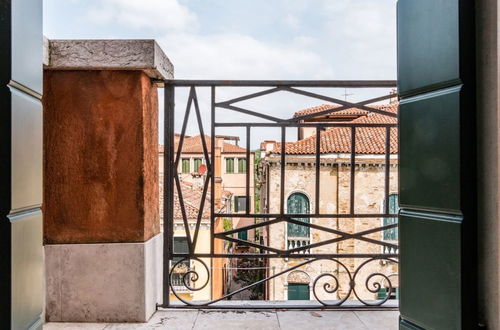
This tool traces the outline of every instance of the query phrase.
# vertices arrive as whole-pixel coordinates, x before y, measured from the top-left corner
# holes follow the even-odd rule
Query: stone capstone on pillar
[[[49,49],[46,56],[48,64],[44,67],[49,70],[127,70],[144,71],[150,78],[161,79],[172,79],[174,75],[174,67],[155,40],[47,40],[46,45]]]

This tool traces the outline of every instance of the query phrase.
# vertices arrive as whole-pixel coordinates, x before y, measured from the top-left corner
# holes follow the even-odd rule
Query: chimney
[[[390,94],[392,97],[390,99],[390,104],[397,104],[398,102],[398,93],[397,89],[392,89],[390,93]]]

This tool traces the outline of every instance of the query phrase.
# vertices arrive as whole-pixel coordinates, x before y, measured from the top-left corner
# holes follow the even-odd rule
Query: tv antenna
[[[355,94],[351,93],[347,93],[347,88],[344,88],[344,94],[340,94],[343,96],[344,96],[344,100],[347,101],[347,97]]]

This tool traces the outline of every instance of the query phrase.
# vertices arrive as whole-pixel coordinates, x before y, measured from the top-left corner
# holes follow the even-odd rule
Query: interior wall
[[[500,231],[499,226],[500,215],[499,210],[499,151],[499,96],[498,83],[499,79],[498,54],[498,0],[483,0],[476,1],[477,67],[478,140],[478,196],[479,200],[478,233],[478,285],[479,321],[489,329],[500,329],[500,307],[499,300],[500,286],[499,235]]]

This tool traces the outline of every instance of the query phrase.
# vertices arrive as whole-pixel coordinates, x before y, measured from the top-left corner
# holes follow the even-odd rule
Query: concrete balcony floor
[[[339,329],[346,330],[397,330],[399,311],[357,311],[347,310],[309,311],[286,310],[252,311],[200,310],[160,310],[146,323],[115,323],[111,324],[101,323],[46,323],[42,329],[49,330],[71,330],[83,329],[94,330],[167,329],[171,330],[196,329],[238,330],[253,329],[263,330],[272,329],[330,329],[335,330]]]

